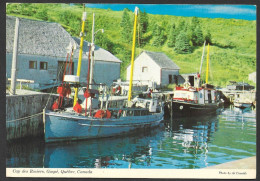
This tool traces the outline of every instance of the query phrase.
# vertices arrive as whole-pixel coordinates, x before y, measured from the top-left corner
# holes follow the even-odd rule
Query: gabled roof
[[[156,64],[160,66],[160,68],[173,69],[180,69],[168,56],[161,52],[155,52],[145,51],[141,53],[146,53]]]
[[[122,61],[120,60],[115,56],[111,53],[104,49],[96,45],[95,44],[94,55],[94,59],[97,60],[103,61],[114,62],[121,63]],[[86,41],[84,41],[83,46],[83,52],[86,52],[85,55],[86,56],[88,57],[89,50],[89,46],[88,46],[90,43]],[[78,43],[76,44],[80,44],[80,39],[76,37],[73,37],[73,39]]]
[[[77,48],[74,54],[74,58],[78,58],[79,52],[80,39],[75,37],[71,37],[71,36],[60,24],[42,21],[31,20],[22,18],[19,18],[19,40],[18,53],[20,54],[39,55],[44,56],[63,57],[67,57],[67,47],[71,44],[76,44]],[[13,51],[14,32],[15,26],[16,17],[6,16],[6,53],[12,53]],[[104,61],[122,63],[119,59],[109,52],[95,45],[95,60],[99,60]],[[88,59],[88,42],[84,40],[83,51],[83,58]]]
[[[70,42],[75,42],[73,38],[70,35],[61,25],[57,23],[53,23],[42,21],[31,20],[22,18],[19,18],[19,40],[18,53],[21,54],[40,55],[44,56],[65,57],[67,53],[66,50]],[[16,18],[11,16],[6,16],[6,52],[10,54],[13,50],[14,33],[15,25]]]
[[[142,52],[137,56],[135,60],[144,53],[148,55],[160,68],[165,69],[172,69],[177,70],[175,69],[179,70],[180,69],[168,56],[161,52],[156,52],[144,51]],[[131,65],[130,63],[127,67],[131,66]]]

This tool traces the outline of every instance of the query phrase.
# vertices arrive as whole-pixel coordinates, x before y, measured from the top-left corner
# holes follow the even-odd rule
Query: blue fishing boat
[[[159,125],[163,118],[164,113],[163,110],[163,104],[161,100],[158,96],[154,95],[149,99],[136,98],[132,99],[131,91],[132,83],[130,80],[128,99],[123,106],[111,108],[108,105],[109,99],[105,102],[106,106],[104,104],[103,99],[98,103],[99,107],[91,108],[93,99],[98,100],[96,95],[99,95],[99,91],[91,89],[87,86],[84,90],[84,106],[81,105],[78,99],[78,89],[80,85],[79,80],[80,71],[77,71],[77,76],[72,75],[64,76],[64,81],[71,85],[75,85],[74,105],[75,106],[63,109],[59,109],[58,103],[52,105],[53,110],[44,110],[43,118],[44,126],[45,142],[69,141],[76,140],[99,138],[126,134],[137,130],[150,128]],[[136,8],[135,12],[134,37],[136,34],[136,25],[138,8]],[[82,50],[82,45],[81,47],[78,66],[78,70],[80,70]],[[82,33],[84,32],[84,22],[87,16],[83,14]],[[60,94],[65,95],[64,91],[67,87],[60,87]],[[131,65],[133,66],[134,54],[132,53]],[[133,46],[132,51],[134,52],[135,39],[133,37]],[[81,44],[83,41],[83,37],[81,37]]]
[[[155,126],[158,126],[163,118],[163,111],[158,109],[156,112],[150,112],[149,109],[143,108],[125,108],[119,109],[113,108],[115,109],[107,109],[112,112],[116,111],[121,112],[121,116],[114,117],[108,118],[98,118],[91,116],[78,115],[78,114],[72,111],[64,111],[60,112],[46,111],[45,126],[45,142],[64,141],[95,138],[108,137],[129,133],[137,130],[144,129],[148,129]]]

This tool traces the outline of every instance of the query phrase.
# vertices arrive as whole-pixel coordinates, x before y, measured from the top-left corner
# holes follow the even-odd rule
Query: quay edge
[[[250,157],[246,158],[233,161],[225,163],[223,163],[218,165],[206,167],[207,168],[201,168],[204,169],[256,169],[256,156],[252,156],[254,157]]]
[[[6,137],[7,141],[11,141],[27,137],[36,136],[43,136],[43,118],[42,114],[43,110],[48,100],[47,108],[49,108],[55,99],[57,99],[57,96],[44,93],[35,92],[35,93],[24,94],[19,95],[7,95],[6,98]]]

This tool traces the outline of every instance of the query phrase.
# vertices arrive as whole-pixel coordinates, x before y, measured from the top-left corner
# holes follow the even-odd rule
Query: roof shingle
[[[161,67],[159,68],[175,69],[180,69],[168,56],[161,52],[156,52],[144,51],[144,53],[145,53],[153,60],[155,60],[153,61]]]
[[[21,54],[39,55],[44,56],[62,57],[66,57],[67,53],[67,47],[71,44],[76,44],[77,48],[74,54],[74,58],[78,58],[79,52],[78,48],[80,44],[80,39],[75,37],[71,37],[71,36],[60,24],[56,23],[19,18],[19,40],[18,53]],[[15,25],[16,18],[11,16],[6,16],[6,52],[10,54],[13,50],[14,33]],[[119,59],[109,52],[95,45],[95,60],[114,62],[122,63]],[[88,47],[88,42],[84,40],[83,53],[83,58],[87,59],[89,50]]]

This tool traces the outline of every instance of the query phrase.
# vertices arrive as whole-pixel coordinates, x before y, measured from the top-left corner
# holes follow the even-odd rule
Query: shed
[[[178,78],[180,68],[166,55],[164,53],[160,52],[143,51],[135,60],[134,63],[134,67],[133,80],[136,80],[141,81],[144,83],[150,84],[152,82],[156,83],[158,87],[164,86],[168,84],[176,83],[176,79]],[[130,74],[131,66],[130,64],[127,68],[127,80],[131,79],[130,78]]]
[[[61,80],[62,76],[61,75],[63,71],[63,66],[66,61],[67,53],[67,48],[70,43],[75,43],[79,48],[79,39],[71,37],[71,36],[60,24],[51,22],[39,21],[19,18],[20,21],[19,26],[19,39],[17,61],[17,79],[23,79],[34,80],[38,85],[51,83],[53,80],[57,79]],[[109,52],[97,46],[96,47],[94,52],[96,62],[94,70],[94,79],[96,83],[112,84],[112,82],[120,77],[120,60]],[[11,76],[12,57],[15,25],[15,17],[10,16],[6,16],[6,69],[7,77]],[[81,81],[86,82],[87,69],[83,66],[88,64],[88,50],[87,46],[88,42],[85,41],[82,61],[83,68],[81,70],[81,74],[82,76]],[[77,63],[79,52],[78,48],[74,53],[73,60],[73,73],[77,73]]]

